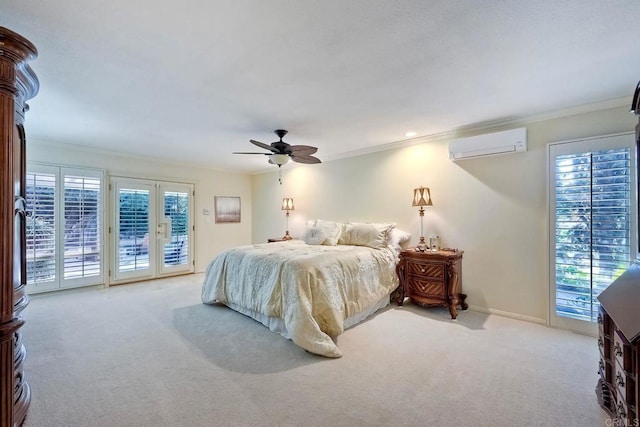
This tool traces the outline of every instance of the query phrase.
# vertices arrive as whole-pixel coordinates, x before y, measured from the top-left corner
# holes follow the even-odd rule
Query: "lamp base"
[[[419,240],[419,242],[415,249],[417,249],[422,252],[428,249],[426,244],[425,239],[422,235]]]
[[[292,235],[291,237],[288,230],[286,230],[285,234],[282,239],[283,240],[292,240]]]

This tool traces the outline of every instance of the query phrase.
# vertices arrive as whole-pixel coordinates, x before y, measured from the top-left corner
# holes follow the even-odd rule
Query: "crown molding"
[[[194,168],[221,173],[250,174],[250,172],[227,169],[214,168],[198,163],[176,160],[171,160],[157,156],[133,154],[120,151],[78,144],[57,142],[35,138],[30,138],[28,143],[44,148],[67,150],[76,151],[92,155],[101,155],[115,157],[123,157],[129,159],[151,162],[163,165],[183,167],[189,169]]]
[[[631,106],[632,96],[625,96],[604,101],[566,108],[529,116],[514,117],[466,125],[450,130],[438,133],[411,138],[351,151],[337,155],[324,156],[323,161],[330,161],[399,148],[420,144],[439,141],[497,131],[515,127],[521,127],[538,122],[556,119],[624,106]]]
[[[400,140],[354,150],[333,155],[323,156],[323,163],[415,145],[449,140],[455,138],[468,136],[526,126],[533,123],[557,119],[614,108],[631,105],[632,96],[626,96],[593,103],[581,105],[528,116],[503,118],[501,119],[464,125],[447,131]],[[177,166],[195,167],[216,172],[255,175],[277,172],[269,165],[256,170],[239,172],[227,169],[208,167],[204,165],[165,159],[150,155],[135,155],[97,147],[92,147],[76,144],[70,144],[31,138],[30,143],[47,146],[75,150],[90,153],[124,157],[150,161]],[[286,169],[301,166],[295,163],[290,162]]]

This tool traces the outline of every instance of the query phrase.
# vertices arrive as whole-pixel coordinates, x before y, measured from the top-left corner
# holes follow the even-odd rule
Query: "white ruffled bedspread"
[[[392,292],[399,285],[395,271],[396,257],[392,249],[373,249],[368,247],[339,245],[335,246],[308,245],[301,241],[284,242],[259,244],[239,247],[222,252],[208,266],[202,290],[202,302],[210,304],[217,302],[235,304],[243,308],[269,316],[282,318],[288,332],[295,344],[313,353],[329,357],[339,357],[343,354],[331,337],[336,337],[344,331],[343,323],[346,318],[360,313]]]

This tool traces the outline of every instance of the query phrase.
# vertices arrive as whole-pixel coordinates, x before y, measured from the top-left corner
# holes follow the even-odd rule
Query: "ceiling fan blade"
[[[316,153],[318,149],[319,148],[311,146],[303,145],[293,145],[288,148],[292,154],[301,155],[310,155]]]
[[[271,155],[271,153],[257,152],[234,152],[231,154],[250,154],[267,155]]]
[[[277,153],[278,151],[278,150],[269,145],[266,144],[258,141],[252,140],[250,140],[251,143],[259,147],[263,148],[272,152]]]
[[[291,155],[290,157],[294,162],[308,164],[314,164],[321,163],[320,159],[317,158],[313,156],[307,155]]]

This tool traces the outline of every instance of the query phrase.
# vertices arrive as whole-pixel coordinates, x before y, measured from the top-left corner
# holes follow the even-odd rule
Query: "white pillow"
[[[326,236],[323,230],[318,227],[313,226],[307,228],[303,236],[304,242],[309,245],[320,245],[326,240]]]
[[[393,228],[388,234],[388,244],[395,250],[399,253],[403,248],[407,246],[409,241],[411,237],[411,234],[405,231],[401,230],[397,228]]]
[[[339,239],[344,227],[344,223],[322,220],[318,219],[315,223],[315,227],[320,228],[324,233],[326,237],[322,244],[327,245],[333,246],[337,245]]]
[[[346,245],[365,246],[373,248],[382,248],[388,246],[388,233],[395,227],[395,223],[347,223],[341,236],[340,243]]]

